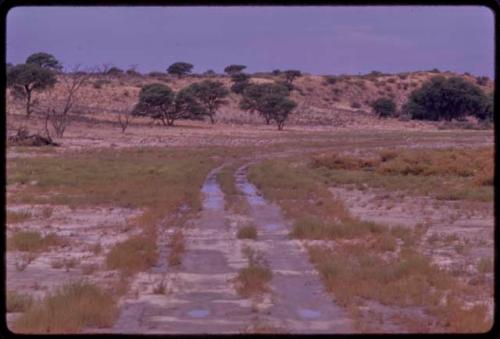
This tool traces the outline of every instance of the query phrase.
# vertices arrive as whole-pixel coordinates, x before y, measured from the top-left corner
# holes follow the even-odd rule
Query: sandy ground
[[[223,210],[223,197],[211,174],[206,180],[204,208],[185,230],[187,248],[181,267],[171,268],[166,262],[168,251],[166,244],[173,229],[162,229],[158,239],[161,258],[155,267],[134,277],[128,293],[120,302],[121,314],[113,329],[86,329],[85,332],[151,333],[256,332],[260,327],[276,332],[351,332],[348,318],[331,297],[323,294],[322,287],[299,242],[286,240],[287,223],[276,206],[264,202],[252,186],[247,183],[243,173],[239,178],[239,187],[245,194],[252,208],[251,215],[236,215]],[[153,126],[147,121],[138,119],[124,134],[111,122],[96,126],[95,122],[77,122],[69,127],[60,147],[48,153],[8,147],[7,159],[36,156],[51,156],[78,150],[156,146],[160,147],[251,146],[261,151],[262,157],[287,156],[328,149],[359,151],[377,149],[381,147],[472,147],[493,144],[493,131],[439,131],[432,125],[414,125],[390,121],[367,127],[310,127],[288,126],[284,132],[277,132],[274,126],[218,124],[214,126],[200,122],[179,122],[176,128]],[[133,235],[133,227],[124,227],[128,219],[142,212],[137,210],[103,207],[70,210],[67,206],[54,206],[49,218],[42,215],[42,205],[7,205],[8,210],[29,210],[33,216],[25,222],[7,225],[6,237],[16,230],[38,230],[44,234],[52,232],[67,238],[69,245],[33,257],[14,251],[8,251],[6,258],[7,288],[41,297],[63,283],[83,277],[104,286],[116,283],[117,272],[104,270],[103,264],[106,253],[112,245]],[[478,259],[493,257],[493,207],[485,204],[472,208],[463,208],[455,202],[437,202],[425,197],[394,198],[390,192],[361,192],[336,186],[331,192],[342,199],[354,214],[364,219],[395,225],[413,227],[420,222],[430,226],[423,250],[432,256],[436,263],[457,272],[457,276],[474,283]],[[238,270],[247,263],[240,250],[249,243],[264,253],[274,273],[271,291],[258,300],[245,299],[236,293],[232,282]],[[386,331],[397,332],[401,327],[389,318],[402,310],[387,310],[386,306],[366,303],[366,312],[381,313]],[[260,241],[236,240],[237,227],[252,219],[259,228]],[[486,286],[480,298],[492,302],[493,273],[477,286]],[[158,294],[154,289],[161,283],[166,285],[166,293]],[[8,185],[7,194],[15,194],[16,186]],[[282,144],[284,150],[272,150],[269,146]],[[97,253],[93,250],[98,242],[103,248]],[[421,310],[405,310],[411,314],[420,314]],[[19,314],[8,313],[9,322]],[[455,235],[459,239],[447,240],[447,235]],[[464,243],[468,250],[456,252]]]

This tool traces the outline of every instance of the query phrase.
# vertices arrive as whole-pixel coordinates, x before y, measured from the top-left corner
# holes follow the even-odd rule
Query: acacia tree
[[[194,98],[190,89],[186,88],[176,93],[167,86],[159,83],[144,85],[139,94],[139,101],[133,109],[132,114],[138,116],[148,116],[154,119],[158,119],[162,121],[163,125],[168,126],[173,126],[175,120],[182,118],[195,118],[202,114],[202,110]]]
[[[250,76],[244,73],[238,72],[240,73],[235,73],[231,75],[231,80],[233,81],[233,85],[231,87],[231,91],[238,94],[241,94],[250,83],[249,78],[250,80]]]
[[[174,75],[178,76],[179,78],[191,72],[193,65],[189,63],[183,62],[176,62],[169,66],[167,70],[168,73]]]
[[[140,116],[148,116],[154,119],[160,119],[165,126],[172,126],[176,117],[173,113],[172,107],[173,107],[175,95],[173,91],[166,85],[159,83],[154,83],[143,86],[139,94],[139,101],[135,106],[133,110],[133,115]]]
[[[242,72],[246,67],[245,65],[240,65],[234,64],[227,66],[223,71],[229,75],[231,75]]]
[[[283,129],[284,124],[288,117],[290,112],[296,107],[296,103],[287,98],[290,92],[289,92],[288,88],[280,84],[252,84],[247,87],[243,93],[243,98],[240,103],[240,108],[248,111],[252,113],[257,111],[265,120],[268,125],[272,120],[276,121],[279,130]]]
[[[11,90],[14,96],[24,99],[26,102],[26,116],[30,117],[32,110],[32,95],[34,91],[41,91],[52,88],[58,82],[54,71],[50,68],[40,66],[34,63],[26,63],[13,66],[8,70],[7,77],[7,85]]]
[[[187,89],[192,96],[197,102],[197,108],[201,108],[203,110],[196,113],[209,116],[211,123],[214,124],[215,120],[214,118],[217,111],[221,105],[227,103],[224,99],[229,93],[222,83],[218,81],[204,80],[204,81],[190,85]]]
[[[51,69],[55,71],[61,71],[63,67],[62,66],[58,60],[52,55],[44,52],[39,52],[31,55],[27,58],[26,63],[27,64],[34,64],[40,66],[40,67],[45,68]]]

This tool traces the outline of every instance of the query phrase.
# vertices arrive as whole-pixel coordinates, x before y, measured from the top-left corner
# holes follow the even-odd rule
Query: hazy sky
[[[315,74],[367,73],[373,70],[392,72],[437,69],[493,76],[494,72],[494,15],[488,8],[479,6],[433,7],[411,6],[379,7],[213,7],[20,7],[12,9],[7,16],[7,62],[22,63],[32,52],[45,51],[55,55],[66,67],[78,64],[89,66],[110,63],[124,69],[135,64],[140,71],[164,71],[173,62],[186,61],[195,65],[193,72],[203,72],[210,68],[220,73],[227,64],[235,63],[247,65],[250,72],[292,68]]]

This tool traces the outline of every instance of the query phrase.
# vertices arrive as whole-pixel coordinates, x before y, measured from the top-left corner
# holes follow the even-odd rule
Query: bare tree
[[[93,74],[89,72],[80,72],[76,66],[71,73],[67,73],[60,78],[60,87],[57,92],[54,90],[50,91],[44,101],[44,104],[41,104],[41,113],[45,120],[44,129],[46,134],[50,139],[49,123],[52,128],[57,138],[62,138],[66,129],[71,122],[72,119],[71,112],[75,104],[79,98],[79,92],[83,86]]]
[[[122,131],[122,133],[125,133],[125,131],[129,125],[132,121],[133,117],[132,112],[129,110],[119,110],[118,112],[117,110],[118,121]]]

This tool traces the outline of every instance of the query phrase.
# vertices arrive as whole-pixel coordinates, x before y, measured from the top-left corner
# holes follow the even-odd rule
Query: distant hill
[[[440,75],[447,77],[459,76],[479,86],[487,93],[493,91],[493,81],[489,79],[483,83],[479,77],[467,74],[459,74],[451,72],[442,72],[423,71],[394,74],[380,74],[376,72],[366,75],[350,75],[332,76],[304,75],[296,79],[293,83],[296,89],[292,91],[291,98],[297,102],[297,107],[290,117],[289,124],[310,125],[331,124],[340,125],[372,116],[370,102],[381,97],[390,97],[396,102],[398,109],[406,102],[409,93],[433,76]],[[160,82],[167,84],[174,90],[178,90],[194,82],[206,79],[218,80],[222,82],[229,88],[232,84],[231,78],[224,75],[207,76],[199,75],[192,75],[180,79],[165,74],[147,75],[123,75],[95,75],[81,92],[81,99],[75,108],[78,112],[91,115],[96,118],[104,114],[114,113],[118,110],[131,109],[138,99],[138,95],[142,86],[149,83]],[[240,110],[238,104],[241,96],[232,92],[228,99],[228,105],[223,106],[217,116],[217,120],[229,123],[254,123],[262,121],[259,117]],[[252,75],[251,81],[257,83],[280,81],[284,77],[263,73]],[[7,99],[7,112],[22,114],[24,105],[15,101],[9,93]],[[43,100],[44,93],[36,93],[34,99]],[[56,93],[60,85],[55,88]]]

